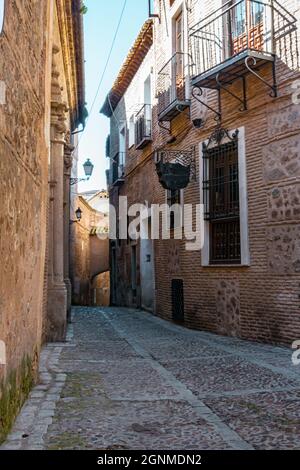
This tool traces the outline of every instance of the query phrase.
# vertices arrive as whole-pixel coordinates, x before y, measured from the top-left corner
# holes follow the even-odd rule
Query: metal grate
[[[172,282],[171,286],[172,302],[172,317],[174,321],[180,322],[184,322],[184,291],[183,280],[181,279],[173,279]]]
[[[241,262],[240,243],[240,221],[239,218],[235,219],[219,222],[213,221],[211,224],[211,234],[210,259],[212,264],[237,264]]]
[[[205,216],[205,220],[220,219],[239,216],[239,192],[238,169],[238,154],[237,141],[233,141],[222,145],[217,146],[211,149],[205,149],[203,157],[204,165],[204,175],[203,186],[204,194]]]
[[[136,115],[135,130],[135,143],[136,147],[142,147],[144,143],[148,143],[152,138],[152,110],[150,104],[145,104]]]
[[[204,219],[210,222],[210,259],[211,263],[239,263],[241,259],[240,248],[240,218],[239,195],[238,160],[238,143],[237,138],[232,141],[212,148],[203,147],[203,172],[204,176],[203,185],[204,207]]]
[[[175,205],[180,205],[181,203],[181,191],[179,190],[167,190],[167,202],[170,208],[171,207]],[[170,214],[170,218],[169,225],[171,230],[175,228],[175,215],[174,211],[171,211]]]

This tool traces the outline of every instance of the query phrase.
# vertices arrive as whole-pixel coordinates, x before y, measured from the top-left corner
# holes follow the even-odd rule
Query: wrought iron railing
[[[136,115],[135,130],[135,143],[138,148],[141,145],[146,141],[150,141],[152,138],[152,109],[150,104],[145,104]]]
[[[276,54],[278,48],[278,43],[283,37],[286,41],[289,34],[291,45],[284,44],[287,48],[292,46],[293,39],[290,35],[296,28],[296,18],[275,0],[231,0],[202,20],[191,29],[190,36],[190,51],[192,59],[191,68],[191,74],[192,78],[210,70],[231,58],[247,50],[253,50],[271,55]]]
[[[158,114],[161,114],[173,104],[186,101],[186,91],[185,89],[186,79],[185,75],[187,55],[183,53],[175,53],[171,58],[158,73],[158,82],[157,86],[158,96]]]

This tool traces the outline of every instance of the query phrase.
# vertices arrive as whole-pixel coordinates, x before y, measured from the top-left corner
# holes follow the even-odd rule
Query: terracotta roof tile
[[[112,116],[112,109],[114,110],[129,86],[131,82],[138,70],[141,64],[153,43],[153,20],[149,19],[144,24],[133,46],[130,50],[113,85],[113,86],[106,98],[104,105],[102,107],[100,112],[108,117]]]

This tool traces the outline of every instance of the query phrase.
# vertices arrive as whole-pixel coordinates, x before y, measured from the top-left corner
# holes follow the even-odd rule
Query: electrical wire
[[[78,142],[74,150],[74,152],[76,151],[84,134],[84,131],[86,130],[88,122],[89,122],[89,118],[93,110],[100,90],[110,61],[113,50],[119,31],[120,27],[124,14],[127,2],[127,0],[124,0],[124,2],[119,19],[115,33],[113,38],[112,41],[107,59],[97,88],[96,93],[89,111],[88,116],[86,120],[86,123],[85,128],[83,132],[78,140]]]

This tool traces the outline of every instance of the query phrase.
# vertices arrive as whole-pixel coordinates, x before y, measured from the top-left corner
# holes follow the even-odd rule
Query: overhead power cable
[[[76,151],[82,138],[85,131],[86,130],[89,119],[90,116],[94,108],[99,92],[101,87],[108,67],[116,40],[119,32],[120,27],[124,14],[127,2],[127,0],[124,0],[124,2],[119,19],[113,39],[110,48],[106,62],[102,73],[100,79],[96,92],[96,93],[91,106],[89,110],[88,116],[86,121],[86,125],[84,130],[81,135],[75,148],[74,151]]]

